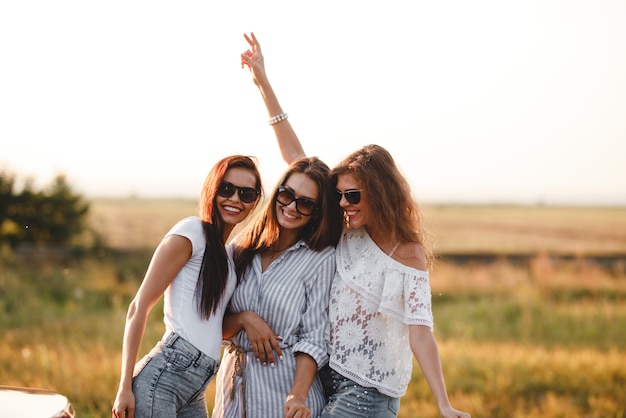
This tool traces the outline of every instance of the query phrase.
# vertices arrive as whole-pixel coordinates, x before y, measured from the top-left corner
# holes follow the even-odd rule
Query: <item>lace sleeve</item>
[[[433,320],[431,306],[431,294],[427,272],[419,271],[405,272],[397,272],[394,277],[385,281],[381,299],[380,311],[385,313],[406,324],[411,325],[425,325],[432,328]]]

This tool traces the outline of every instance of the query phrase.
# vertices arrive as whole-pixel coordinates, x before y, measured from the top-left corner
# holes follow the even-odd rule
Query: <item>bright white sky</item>
[[[388,148],[412,183],[417,198],[424,202],[626,204],[626,2],[622,0],[426,1],[214,1],[20,0],[0,3],[0,169],[44,187],[58,174],[64,174],[75,190],[88,196],[197,197],[206,174],[215,161],[228,154],[241,153],[259,156],[266,189],[271,189],[285,166],[279,155],[258,90],[251,81],[248,71],[240,68],[239,54],[248,47],[242,33],[255,31],[263,47],[268,75],[308,154],[320,156],[331,166],[351,151],[371,142]]]

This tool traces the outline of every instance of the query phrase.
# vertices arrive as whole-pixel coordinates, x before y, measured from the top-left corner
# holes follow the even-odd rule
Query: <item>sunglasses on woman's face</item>
[[[357,204],[360,202],[361,198],[361,193],[362,189],[350,189],[352,190],[347,190],[343,192],[336,190],[338,203],[339,202],[340,202],[343,196],[350,204]]]
[[[222,181],[219,186],[217,192],[218,195],[225,198],[228,198],[232,196],[237,192],[240,200],[245,203],[251,203],[255,201],[259,195],[259,191],[253,188],[247,187],[240,187],[226,181]]]
[[[306,197],[296,198],[293,191],[284,186],[279,186],[275,201],[285,207],[295,201],[296,203],[296,211],[300,214],[304,216],[310,216],[314,213],[317,208],[317,204],[315,200]]]

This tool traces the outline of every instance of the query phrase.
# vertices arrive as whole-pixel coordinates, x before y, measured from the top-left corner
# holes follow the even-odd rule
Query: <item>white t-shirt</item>
[[[389,396],[400,397],[404,395],[411,379],[412,365],[412,355],[409,338],[409,325],[423,325],[432,328],[431,294],[428,272],[408,267],[385,254],[373,241],[363,228],[345,231],[336,249],[337,272],[332,286],[329,310],[329,340],[330,366],[339,373],[366,387],[372,387]]]
[[[165,235],[178,235],[189,239],[192,245],[192,253],[190,258],[167,288],[164,294],[164,321],[166,328],[166,335],[171,332],[175,332],[213,359],[219,359],[222,342],[222,324],[224,312],[236,285],[236,276],[231,254],[228,257],[229,269],[227,285],[223,296],[217,311],[207,320],[202,319],[198,309],[199,300],[196,296],[196,287],[203,258],[206,243],[201,220],[193,215],[180,221]]]

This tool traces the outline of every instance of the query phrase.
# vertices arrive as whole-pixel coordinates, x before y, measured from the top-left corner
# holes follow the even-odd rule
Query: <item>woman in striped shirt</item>
[[[325,404],[324,392],[316,371],[329,362],[324,334],[328,317],[327,307],[332,280],[336,270],[335,249],[341,230],[342,216],[333,192],[328,186],[329,167],[316,157],[305,157],[294,162],[285,173],[264,208],[256,218],[233,242],[231,249],[235,261],[238,283],[224,320],[224,335],[230,338],[227,342],[216,381],[216,399],[212,417],[318,417]]]

